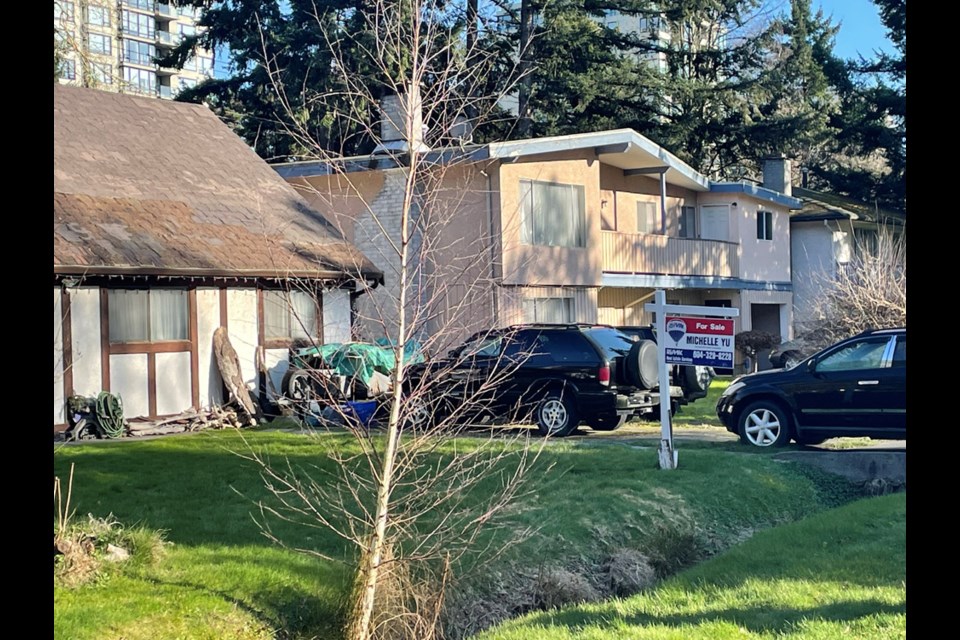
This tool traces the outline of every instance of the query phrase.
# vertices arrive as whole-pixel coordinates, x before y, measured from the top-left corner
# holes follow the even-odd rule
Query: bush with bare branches
[[[835,276],[818,275],[817,279],[823,294],[816,308],[816,316],[800,333],[800,337],[811,343],[814,348],[824,347],[866,330],[906,326],[906,246],[904,233],[896,233],[882,226],[875,234],[859,236],[855,239],[854,256],[849,263],[840,266]]]

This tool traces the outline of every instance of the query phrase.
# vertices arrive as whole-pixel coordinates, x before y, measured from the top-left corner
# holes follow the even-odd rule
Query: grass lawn
[[[841,638],[882,640],[906,637],[906,493],[866,499],[770,530],[759,532],[750,540],[639,595],[630,598],[533,614],[507,623],[480,636],[476,640],[647,640],[724,640],[730,638],[784,638],[814,640]]]
[[[268,638],[281,631],[286,638],[336,638],[353,551],[331,532],[274,521],[270,523],[280,539],[344,561],[332,562],[286,550],[268,542],[251,518],[257,501],[270,499],[255,465],[234,453],[248,451],[240,433],[224,431],[167,437],[148,441],[125,440],[61,447],[54,452],[55,473],[65,480],[71,463],[76,464],[72,503],[78,517],[113,515],[125,525],[139,524],[163,531],[171,545],[163,558],[153,565],[109,571],[94,583],[71,589],[54,585],[55,633],[56,638]],[[761,456],[724,448],[692,447],[681,453],[681,468],[668,474],[657,469],[655,449],[615,444],[588,448],[573,442],[553,441],[528,477],[531,493],[509,511],[510,523],[539,528],[537,536],[512,548],[499,561],[535,567],[601,552],[612,541],[621,546],[641,548],[661,522],[678,531],[694,532],[704,544],[724,546],[764,528],[800,519],[851,498],[825,477]],[[254,430],[242,434],[252,446],[278,461],[330,470],[325,451],[353,447],[349,436],[326,435],[313,438],[298,434]],[[449,446],[474,446],[466,438]],[[484,542],[496,541],[496,530]]]

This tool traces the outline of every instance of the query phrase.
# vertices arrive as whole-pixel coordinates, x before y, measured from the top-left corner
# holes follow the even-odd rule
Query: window
[[[525,323],[574,323],[574,302],[572,298],[531,298],[523,301],[523,317]]]
[[[757,211],[757,239],[764,240],[773,240],[773,223],[772,212],[768,211]]]
[[[154,63],[154,58],[156,54],[155,45],[128,39],[124,41],[124,61],[151,67]]]
[[[54,19],[55,23],[69,22],[73,22],[74,18],[74,3],[69,1],[61,0],[57,0],[54,4]]]
[[[111,23],[111,17],[109,8],[97,6],[89,6],[87,9],[87,21],[88,25],[99,27],[110,27]]]
[[[681,206],[679,225],[679,237],[684,238],[697,238],[696,212],[696,208],[691,206]]]
[[[874,369],[881,368],[883,364],[883,356],[890,341],[889,337],[882,337],[870,338],[850,343],[822,358],[816,365],[816,371],[823,372]]]
[[[91,63],[91,72],[95,82],[107,85],[111,85],[113,82],[112,66],[108,64],[98,63]]]
[[[898,336],[896,339],[897,341],[893,355],[892,364],[893,367],[906,367],[906,336]]]
[[[111,37],[107,35],[97,34],[88,34],[88,49],[90,52],[95,54],[110,55],[112,51],[111,41]]]
[[[584,186],[520,180],[521,215],[521,243],[532,245],[574,247],[584,247],[586,239],[584,205]]]
[[[658,215],[658,208],[656,202],[643,201],[637,202],[637,232],[647,234],[656,234],[660,233],[660,219]]]
[[[151,39],[155,37],[156,29],[155,19],[151,16],[129,11],[123,11],[122,19],[123,21],[123,32],[127,34]]]
[[[66,59],[60,60],[60,78],[70,80],[76,80],[76,65],[74,60]]]
[[[304,291],[263,291],[264,321],[264,338],[269,339],[306,339],[318,337],[318,320],[317,303],[314,297]]]
[[[109,290],[108,295],[108,313],[109,339],[111,343],[154,342],[188,340],[188,298],[186,290],[174,290],[152,289],[150,290]]]
[[[151,94],[157,92],[157,83],[156,72],[128,67],[124,67],[123,72],[125,87],[128,90],[136,93]]]
[[[183,90],[192,88],[197,86],[197,81],[193,79],[185,78],[182,77],[178,79],[179,85],[179,90],[183,91]]]
[[[123,0],[123,4],[151,12],[155,10],[155,0]]]
[[[198,60],[198,72],[207,75],[212,75],[214,62],[213,58],[200,56],[197,60]]]
[[[180,25],[179,30],[181,37],[188,37],[196,35],[196,29],[194,25]]]

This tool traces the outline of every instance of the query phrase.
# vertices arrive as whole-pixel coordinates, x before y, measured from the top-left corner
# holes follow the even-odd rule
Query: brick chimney
[[[788,196],[792,196],[792,165],[791,160],[781,154],[767,157],[763,159],[762,180],[762,187],[770,189],[782,193]]]

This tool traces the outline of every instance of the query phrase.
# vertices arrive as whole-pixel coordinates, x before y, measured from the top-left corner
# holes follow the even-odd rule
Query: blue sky
[[[875,50],[893,52],[893,46],[886,36],[886,31],[881,21],[876,6],[869,0],[813,0],[812,5],[814,11],[819,6],[826,16],[832,17],[832,22],[841,24],[840,30],[836,37],[835,54],[843,58],[856,58],[858,54],[871,58]]]

